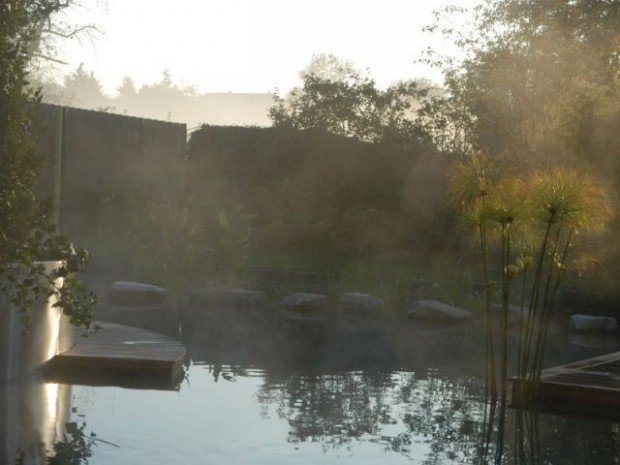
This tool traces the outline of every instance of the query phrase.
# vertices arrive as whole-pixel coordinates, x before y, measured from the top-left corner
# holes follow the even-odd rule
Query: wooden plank
[[[567,414],[583,414],[616,419],[620,418],[620,352],[617,352],[546,369],[542,371],[540,383],[536,392],[536,397],[531,400],[521,399],[519,385],[524,382],[516,378],[512,378],[513,395],[512,400],[513,406],[530,408]]]
[[[75,343],[71,348],[53,358],[46,369],[47,379],[74,384],[101,385],[115,385],[127,387],[160,388],[175,388],[183,377],[182,369],[187,349],[178,341],[165,335],[146,330],[113,323],[101,322],[98,331],[79,329],[75,329]]]

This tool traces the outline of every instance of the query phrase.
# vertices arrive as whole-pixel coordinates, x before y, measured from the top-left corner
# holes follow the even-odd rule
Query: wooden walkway
[[[182,379],[186,349],[180,342],[165,335],[142,329],[113,323],[98,322],[100,329],[96,331],[79,328],[75,329],[75,343],[70,349],[54,357],[48,364],[45,375],[49,380],[63,383],[93,385],[99,386],[108,385],[136,388],[159,389],[175,389]]]
[[[534,407],[538,409],[570,414],[588,414],[616,419],[620,419],[620,351],[601,356],[543,370],[540,383],[534,403]],[[518,380],[513,378],[513,405],[522,407],[524,403],[519,397],[517,386]]]

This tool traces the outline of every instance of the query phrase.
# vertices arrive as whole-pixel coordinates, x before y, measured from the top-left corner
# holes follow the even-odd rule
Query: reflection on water
[[[44,440],[48,444],[64,437],[72,448],[89,452],[88,463],[96,465],[118,464],[223,463],[246,464],[402,464],[606,464],[620,463],[619,424],[598,420],[526,413],[485,402],[482,377],[470,375],[477,372],[478,354],[453,356],[452,363],[423,365],[428,351],[414,352],[406,343],[387,348],[388,338],[378,344],[344,345],[342,340],[318,346],[302,343],[283,346],[271,341],[248,339],[242,344],[207,344],[202,340],[186,341],[192,358],[187,367],[188,376],[178,391],[139,390],[119,388],[34,384],[24,387],[3,385],[3,463],[14,463],[14,451],[28,440],[32,450]],[[74,437],[61,427],[65,424],[81,433]],[[96,440],[88,432],[95,431]]]
[[[328,463],[385,464],[413,463],[434,464],[611,464],[619,461],[618,425],[608,422],[542,414],[534,415],[487,404],[480,397],[481,381],[466,377],[447,377],[437,370],[419,374],[401,371],[383,372],[273,373],[263,368],[193,364],[189,370],[189,379],[178,392],[136,391],[117,388],[75,388],[74,404],[85,411],[89,426],[119,447],[97,447],[90,464],[133,463],[137,464],[199,462],[255,463],[262,464]]]
[[[240,464],[353,463],[358,464],[580,464],[619,463],[618,425],[610,422],[542,414],[534,415],[484,402],[484,384],[479,377],[469,376],[470,368],[464,365],[462,373],[446,372],[440,369],[372,363],[360,365],[358,356],[352,364],[330,362],[331,356],[323,350],[313,352],[289,350],[267,356],[252,350],[235,354],[235,363],[224,363],[232,354],[229,346],[222,351],[212,346],[208,358],[205,351],[193,352],[187,378],[178,392],[140,391],[117,388],[74,387],[73,405],[86,416],[89,426],[118,447],[97,447],[90,464],[129,464],[222,462]],[[251,363],[253,352],[261,363]]]
[[[529,465],[548,464],[620,464],[620,425],[605,421],[587,420],[582,418],[557,416],[510,409],[503,405],[490,404],[485,424],[485,432],[481,450],[480,464],[492,464],[496,465],[509,464]]]
[[[34,458],[26,449],[18,449],[15,453],[15,465],[37,464],[44,465],[83,465],[89,463],[89,459],[92,455],[92,449],[97,440],[94,433],[87,434],[85,431],[86,424],[79,425],[75,422],[69,422],[65,424],[59,436],[49,449],[44,443],[40,443],[36,448],[38,457]]]
[[[42,382],[35,380],[12,381],[0,384],[0,463],[13,463],[17,450],[23,451],[23,464],[38,463],[43,463],[47,451],[52,450],[54,442],[59,439],[69,415],[70,386]]]
[[[430,370],[425,373],[418,373],[398,371],[388,372],[350,372],[315,375],[293,375],[278,380],[270,379],[260,388],[258,399],[263,405],[263,415],[274,413],[289,424],[287,439],[290,443],[317,442],[330,448],[346,446],[363,441],[375,444],[385,451],[412,459],[428,460],[432,463],[463,463],[469,456],[482,420],[482,407],[479,401],[480,382],[472,378],[447,379],[438,370]]]

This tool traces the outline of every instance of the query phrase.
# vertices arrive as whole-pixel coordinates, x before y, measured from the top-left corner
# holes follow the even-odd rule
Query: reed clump
[[[543,365],[545,347],[556,294],[561,283],[572,270],[583,271],[584,266],[593,264],[596,258],[588,254],[583,246],[589,239],[603,232],[611,220],[612,208],[606,190],[596,178],[588,173],[564,166],[520,173],[498,158],[476,153],[457,163],[451,178],[448,193],[450,202],[458,209],[463,225],[474,231],[482,261],[482,277],[485,287],[486,361],[488,394],[493,399],[501,398],[506,401],[508,377],[508,353],[515,349],[517,356],[517,374],[521,381],[518,385],[527,392],[520,393],[522,399],[529,399],[535,392]],[[517,347],[509,347],[508,326],[509,305],[518,299],[521,310]],[[501,310],[499,316],[492,310],[496,293],[501,301]],[[511,295],[517,278],[521,280],[520,296]],[[493,279],[499,276],[497,284]]]

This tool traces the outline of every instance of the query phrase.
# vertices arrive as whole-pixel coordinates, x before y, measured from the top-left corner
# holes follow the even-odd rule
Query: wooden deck
[[[513,378],[513,405],[519,407],[533,407],[537,409],[562,413],[588,414],[616,419],[620,419],[620,351],[601,356],[543,370],[541,377],[541,382],[533,405],[526,405],[519,397],[518,380]]]
[[[180,342],[167,336],[143,329],[112,323],[99,322],[99,331],[75,328],[75,343],[70,349],[54,357],[48,364],[46,371],[47,380],[72,384],[101,385],[110,385],[135,388],[175,389],[182,379],[186,349]]]

